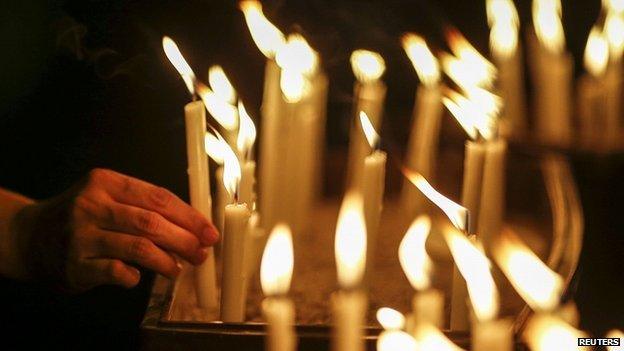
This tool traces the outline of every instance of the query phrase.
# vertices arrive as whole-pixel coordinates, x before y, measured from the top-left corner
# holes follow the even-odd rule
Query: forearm
[[[34,203],[34,201],[21,195],[0,188],[0,275],[15,279],[23,279],[26,275],[25,267],[20,261],[20,256],[18,248],[17,233],[15,226],[15,220],[18,214],[25,207]]]

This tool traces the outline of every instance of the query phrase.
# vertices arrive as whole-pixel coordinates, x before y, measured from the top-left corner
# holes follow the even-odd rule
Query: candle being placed
[[[473,235],[469,238],[462,234],[454,231],[446,231],[444,235],[456,265],[466,283],[473,313],[472,329],[472,351],[513,351],[513,330],[511,320],[497,319],[499,309],[499,294],[490,270],[491,263],[484,253],[482,248]]]
[[[359,115],[360,125],[368,143],[369,147],[369,153],[363,161],[364,165],[361,184],[359,189],[364,203],[364,215],[366,224],[367,242],[367,250],[365,279],[366,284],[370,284],[370,280],[374,271],[375,258],[375,249],[377,245],[377,241],[380,219],[383,206],[383,198],[385,186],[385,179],[386,153],[378,149],[379,141],[379,137],[368,117],[365,112],[361,111]]]
[[[353,51],[350,59],[353,72],[357,80],[354,86],[354,109],[353,113],[354,117],[351,127],[347,171],[347,187],[360,187],[362,180],[362,171],[365,157],[369,154],[370,147],[361,131],[360,115],[363,111],[367,116],[374,129],[379,130],[382,122],[383,107],[386,91],[386,86],[381,79],[385,70],[385,63],[382,57],[378,53],[362,49]]]
[[[560,146],[568,146],[572,138],[572,82],[574,71],[573,57],[565,51],[565,39],[563,27],[561,20],[562,9],[560,0],[536,0],[532,2],[533,31],[529,31],[528,39],[529,49],[529,66],[531,70],[532,86],[535,101],[536,129],[537,137],[541,142]]]
[[[610,139],[605,137],[609,134],[608,130],[606,104],[606,90],[604,74],[608,64],[609,56],[608,42],[599,28],[594,26],[591,31],[588,38],[584,56],[584,63],[587,73],[580,77],[577,88],[579,120],[580,124],[581,142],[584,147],[591,148],[600,148],[604,146],[604,142]]]
[[[280,168],[284,167],[283,158],[280,147],[280,142],[284,137],[283,130],[287,120],[280,115],[285,109],[280,88],[280,75],[281,71],[275,60],[276,51],[284,45],[285,39],[284,34],[265,17],[262,8],[262,4],[256,0],[246,0],[240,2],[240,7],[243,13],[252,38],[257,47],[267,59],[265,70],[263,97],[261,110],[262,116],[260,155],[259,184],[260,200],[259,207],[262,212],[262,226],[266,228],[272,228],[278,220],[281,200],[280,196],[283,186],[279,178]]]
[[[265,248],[261,264],[260,273],[261,287],[266,297],[262,304],[262,311],[267,324],[266,351],[295,351],[297,344],[294,326],[295,318],[294,304],[287,296],[290,287],[294,263],[293,245],[290,229],[286,224],[280,222],[272,231]]]
[[[331,301],[334,323],[332,341],[332,351],[364,351],[363,330],[368,303],[366,294],[361,287],[366,265],[366,226],[363,213],[363,205],[361,195],[357,192],[350,192],[345,195],[340,211],[336,228],[335,249],[338,282],[341,289],[332,295]]]
[[[444,297],[442,292],[431,288],[431,280],[432,262],[427,253],[425,245],[431,229],[431,221],[429,217],[425,215],[421,215],[413,221],[407,232],[401,242],[398,251],[399,260],[402,268],[411,285],[416,291],[412,300],[412,313],[410,317],[410,321],[407,331],[415,335],[417,328],[425,324],[430,324],[442,329],[444,322]]]
[[[493,60],[498,70],[497,90],[505,103],[501,124],[501,134],[508,136],[523,136],[526,131],[527,121],[525,89],[524,80],[524,66],[521,47],[519,43],[519,19],[517,11],[512,0],[487,0],[486,5],[488,21],[490,28],[490,48]]]
[[[233,150],[228,147],[224,156],[223,181],[226,189],[234,199],[234,203],[225,206],[223,237],[223,260],[221,294],[221,321],[226,322],[243,322],[245,318],[245,305],[246,301],[247,273],[245,264],[247,227],[250,216],[250,211],[245,203],[239,202],[238,191],[241,174],[240,164]]]
[[[201,101],[193,101],[185,106],[185,123],[186,135],[189,188],[191,205],[207,218],[212,220],[211,207],[211,201],[208,162],[205,150],[205,144],[206,120],[204,106]],[[198,306],[212,311],[217,308],[216,274],[214,252],[212,248],[206,248],[207,259],[199,266],[194,269],[195,275],[195,289]],[[182,77],[190,93],[194,98],[195,92],[196,76],[184,58],[173,40],[165,36],[162,43],[165,53],[170,61]],[[184,265],[183,270],[193,269],[189,266]],[[181,277],[190,276],[189,274],[180,274]]]
[[[403,48],[415,69],[420,81],[416,93],[416,97],[413,109],[412,120],[413,120],[408,143],[405,165],[409,168],[421,174],[428,179],[435,179],[435,166],[441,120],[443,110],[441,102],[440,79],[440,71],[438,61],[428,47],[424,39],[416,34],[408,33],[402,37]],[[405,180],[401,190],[401,198],[402,208],[406,217],[410,219],[426,210],[426,199],[412,186]]]

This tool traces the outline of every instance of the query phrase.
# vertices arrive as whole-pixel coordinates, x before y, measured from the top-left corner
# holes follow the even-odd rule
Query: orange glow
[[[240,8],[244,14],[246,22],[251,34],[252,38],[259,49],[267,58],[273,58],[277,50],[283,43],[285,39],[283,33],[268,20],[264,15],[261,3],[255,0],[246,0],[240,2]]]
[[[432,262],[426,251],[425,245],[431,229],[431,221],[429,217],[425,215],[421,215],[414,220],[410,226],[400,244],[398,252],[400,264],[410,283],[415,290],[425,290],[431,286],[430,276],[432,268]]]
[[[337,269],[338,282],[342,288],[347,289],[357,287],[360,283],[364,273],[366,262],[366,228],[363,213],[363,204],[361,196],[357,193],[349,193],[345,195],[340,211],[336,228],[335,245],[335,254]]]
[[[386,68],[384,59],[378,53],[366,50],[360,50],[362,49],[353,51],[350,60],[353,72],[357,80],[362,83],[373,82],[381,78]]]
[[[177,45],[170,37],[164,36],[162,40],[163,49],[166,55],[169,60],[173,65],[181,76],[185,83],[189,92],[193,95],[195,94],[194,84],[196,80],[195,74],[182,55]]]
[[[294,259],[292,238],[291,231],[288,225],[279,222],[273,229],[267,241],[261,261],[260,274],[261,285],[264,294],[268,296],[281,295],[288,293],[290,287],[294,264]]]
[[[422,37],[413,33],[407,33],[402,38],[402,44],[405,51],[412,64],[415,69],[420,81],[426,86],[430,87],[438,84],[440,80],[440,70],[438,61],[431,51]]]

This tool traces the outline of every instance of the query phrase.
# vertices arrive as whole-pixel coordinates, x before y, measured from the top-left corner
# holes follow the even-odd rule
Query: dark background
[[[61,192],[94,167],[107,167],[165,186],[186,199],[185,152],[182,107],[189,99],[184,84],[162,53],[161,37],[166,34],[176,41],[199,77],[205,79],[209,65],[221,63],[254,117],[258,116],[265,60],[252,41],[236,1],[24,1],[4,0],[0,5],[0,185],[40,200]],[[346,148],[353,79],[348,61],[351,50],[366,47],[382,53],[388,66],[385,78],[389,85],[384,133],[404,146],[417,78],[399,43],[400,35],[407,30],[424,33],[433,47],[444,49],[441,27],[448,22],[458,27],[482,53],[487,54],[488,32],[484,0],[350,1],[265,1],[265,12],[283,31],[300,30],[319,52],[331,80],[328,125],[328,148],[341,150]],[[129,291],[104,286],[82,295],[69,297],[6,281],[0,284],[0,332],[10,341],[29,343],[44,337],[96,346],[112,345],[133,347],[151,279],[144,279],[142,287]],[[585,328],[599,333],[612,326],[624,326],[624,296],[621,265],[623,249],[621,220],[622,185],[618,181],[623,162],[618,156],[573,155],[587,217],[588,230],[583,257],[583,270],[577,296]],[[567,45],[577,60],[577,72],[589,29],[598,15],[600,0],[578,1],[563,1]],[[516,1],[524,27],[530,22],[530,1]],[[31,330],[31,337],[21,338],[15,330]],[[330,178],[328,192],[343,183]]]

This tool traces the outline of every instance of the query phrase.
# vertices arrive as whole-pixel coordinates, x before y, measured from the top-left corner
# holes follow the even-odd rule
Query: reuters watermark
[[[620,338],[616,337],[612,337],[614,338],[578,338],[577,342],[578,340],[577,346],[620,346]]]

